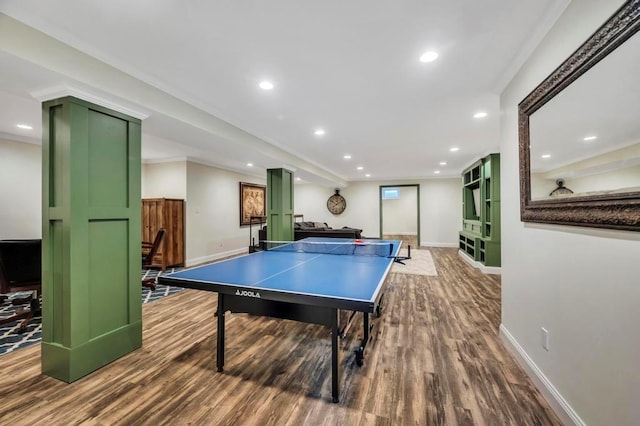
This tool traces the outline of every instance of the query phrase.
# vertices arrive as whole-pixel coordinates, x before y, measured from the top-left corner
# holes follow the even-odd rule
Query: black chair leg
[[[156,289],[156,285],[155,278],[149,278],[151,279],[146,279],[142,280],[142,286],[145,287],[150,288],[152,291]]]

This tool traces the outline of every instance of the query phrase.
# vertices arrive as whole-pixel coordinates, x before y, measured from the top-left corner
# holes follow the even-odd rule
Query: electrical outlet
[[[541,344],[543,348],[547,351],[549,351],[549,332],[543,327],[541,327]]]

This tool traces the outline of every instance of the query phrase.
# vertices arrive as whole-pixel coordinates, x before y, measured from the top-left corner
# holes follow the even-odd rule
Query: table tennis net
[[[264,248],[268,251],[299,252],[339,255],[374,256],[388,257],[393,255],[393,243],[380,241],[370,242],[312,242],[296,241],[292,242],[270,241],[264,241]]]

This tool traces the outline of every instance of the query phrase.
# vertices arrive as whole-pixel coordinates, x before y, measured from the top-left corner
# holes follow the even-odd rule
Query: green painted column
[[[140,193],[141,173],[141,120],[71,97],[66,97],[43,103],[43,290],[42,373],[69,383],[140,347],[142,343],[141,312],[141,197]]]
[[[294,237],[293,224],[294,201],[293,198],[293,172],[282,168],[279,169],[267,169],[267,240],[274,241],[293,241]]]

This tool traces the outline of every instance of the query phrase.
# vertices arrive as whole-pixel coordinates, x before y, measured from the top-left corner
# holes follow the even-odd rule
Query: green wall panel
[[[50,323],[51,327],[44,327],[42,336],[44,341],[55,341],[60,342],[66,345],[70,345],[70,331],[69,304],[70,300],[69,295],[69,288],[65,270],[66,265],[64,261],[64,241],[63,222],[60,220],[51,221],[49,245],[48,246],[49,260],[51,267],[50,282],[60,283],[55,286],[49,285],[45,285],[43,289],[43,300],[49,308],[51,322]]]
[[[115,206],[126,207],[128,203],[128,157],[127,122],[93,110],[88,110],[89,124],[89,138],[90,142],[88,156],[89,170],[89,206]]]
[[[141,212],[140,193],[140,142],[141,128],[139,120],[75,98],[69,97],[46,102],[43,106],[43,312],[42,373],[67,381],[72,381],[141,346],[140,259]]]
[[[64,123],[63,110],[61,106],[56,106],[51,109],[51,127],[50,131],[52,135],[50,139],[51,143],[51,155],[49,165],[51,172],[51,185],[49,189],[51,194],[49,206],[53,207],[60,206],[63,204],[63,182],[68,179],[68,174],[63,170],[57,170],[56,166],[65,164],[65,154],[69,147],[65,145],[66,138],[64,132],[65,128]]]
[[[128,279],[129,259],[128,250],[122,248],[127,246],[128,233],[127,221],[118,220],[114,221],[102,221],[90,221],[89,230],[89,297],[87,301],[90,308],[89,339],[93,339],[118,328],[125,326],[129,322],[128,299],[129,295],[128,288],[130,284]]]

